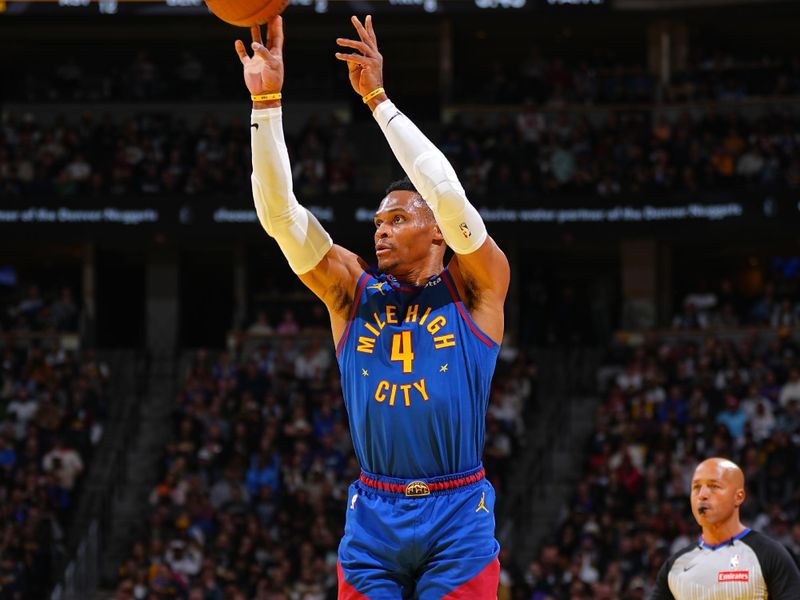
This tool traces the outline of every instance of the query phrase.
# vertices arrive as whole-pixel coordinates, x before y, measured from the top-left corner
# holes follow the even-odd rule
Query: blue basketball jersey
[[[485,419],[499,346],[477,327],[461,301],[451,276],[446,269],[421,288],[398,283],[392,276],[365,272],[359,280],[351,316],[337,348],[342,385],[355,452],[362,468],[368,472],[402,478],[426,478],[463,472],[480,465],[484,443]]]

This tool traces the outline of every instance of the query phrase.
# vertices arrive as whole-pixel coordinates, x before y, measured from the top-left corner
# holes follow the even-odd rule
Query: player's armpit
[[[300,280],[318,297],[324,302],[332,317],[336,316],[347,319],[353,302],[357,282],[367,266],[365,262],[354,253],[338,245],[334,244],[316,266],[308,272],[299,275]]]
[[[504,305],[510,281],[510,268],[508,260],[503,252],[491,237],[487,237],[483,244],[475,251],[469,254],[455,254],[448,266],[461,298],[475,323],[497,343],[501,343],[504,331]]]
[[[451,266],[456,265],[459,272],[464,280],[470,282],[482,300],[498,300],[504,302],[510,282],[510,267],[507,257],[492,238],[488,236],[483,244],[476,250],[468,254],[455,254],[452,259]],[[465,302],[469,303],[468,298],[464,298]]]

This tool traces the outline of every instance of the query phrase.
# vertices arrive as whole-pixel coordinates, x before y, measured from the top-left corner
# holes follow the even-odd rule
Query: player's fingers
[[[372,15],[367,15],[365,20],[365,24],[366,30],[371,40],[375,47],[377,47],[377,38],[374,30],[373,23]]]
[[[262,44],[262,38],[261,34],[260,25],[255,25],[251,26],[250,31],[251,31],[252,41],[255,43]]]
[[[267,30],[269,49],[275,56],[282,56],[282,52],[284,41],[284,37],[282,21],[282,17],[278,14],[268,22]]]
[[[247,54],[244,44],[241,40],[235,40],[235,49],[239,57],[242,64],[246,64],[249,60],[249,56]]]
[[[373,49],[370,46],[363,42],[348,39],[344,38],[338,38],[336,41],[337,45],[345,47],[352,48],[359,51],[364,55],[369,55]]]
[[[368,34],[364,27],[356,16],[352,16],[351,21],[355,28],[362,42],[369,43],[370,41]]]
[[[353,53],[340,53],[335,53],[335,57],[340,60],[348,62],[348,64],[356,64],[360,66],[365,66],[370,63],[370,59],[361,55]]]
[[[277,60],[269,51],[268,49],[261,44],[255,42],[251,45],[255,54],[263,59],[267,64],[271,66],[275,64]]]

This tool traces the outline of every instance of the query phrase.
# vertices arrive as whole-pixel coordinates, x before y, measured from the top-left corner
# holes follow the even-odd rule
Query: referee
[[[691,505],[695,519],[702,529],[702,534],[697,542],[677,552],[664,564],[659,573],[650,600],[767,600],[800,600],[800,571],[787,550],[779,543],[742,525],[738,509],[745,500],[744,475],[740,468],[731,461],[720,458],[712,458],[703,462],[696,468],[692,482]]]

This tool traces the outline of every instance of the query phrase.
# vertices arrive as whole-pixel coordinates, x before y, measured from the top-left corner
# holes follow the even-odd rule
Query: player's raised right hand
[[[284,36],[281,16],[275,16],[267,22],[267,45],[263,44],[259,25],[251,26],[253,57],[249,56],[242,41],[236,40],[235,49],[243,65],[245,83],[250,93],[254,95],[276,93],[281,91],[284,79],[283,46]]]
[[[383,58],[378,49],[377,38],[373,26],[371,15],[367,15],[363,25],[356,16],[351,17],[351,22],[356,30],[360,40],[355,40],[344,38],[339,38],[335,41],[340,47],[354,49],[352,53],[337,52],[335,55],[337,59],[347,63],[350,81],[353,88],[359,95],[363,96],[378,88],[383,86]]]

